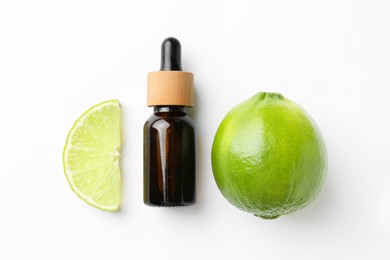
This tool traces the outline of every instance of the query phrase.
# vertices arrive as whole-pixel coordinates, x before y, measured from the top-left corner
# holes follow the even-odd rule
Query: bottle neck
[[[154,113],[157,114],[165,113],[170,114],[176,114],[182,116],[188,115],[187,114],[187,107],[181,106],[154,106]]]

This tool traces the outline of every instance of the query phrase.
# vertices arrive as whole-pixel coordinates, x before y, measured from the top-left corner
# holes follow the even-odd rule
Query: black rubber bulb
[[[162,43],[161,50],[161,62],[160,71],[182,71],[181,60],[181,45],[179,41],[175,38],[174,37],[170,37],[165,39]]]

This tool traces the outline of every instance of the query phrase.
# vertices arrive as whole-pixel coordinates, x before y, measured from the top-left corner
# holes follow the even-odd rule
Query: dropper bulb
[[[161,62],[160,71],[182,71],[181,60],[181,45],[179,41],[175,38],[174,37],[170,37],[165,39],[162,43],[161,48]]]

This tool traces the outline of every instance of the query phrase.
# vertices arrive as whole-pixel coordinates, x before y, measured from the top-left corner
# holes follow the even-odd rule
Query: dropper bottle
[[[193,107],[194,101],[193,73],[183,72],[181,64],[181,43],[176,39],[171,37],[164,40],[161,47],[161,66],[159,71],[148,73],[147,105],[154,108],[154,113],[146,122],[144,126],[144,204],[152,206],[182,206],[191,204],[195,202],[195,134],[192,120],[187,114],[187,108]]]

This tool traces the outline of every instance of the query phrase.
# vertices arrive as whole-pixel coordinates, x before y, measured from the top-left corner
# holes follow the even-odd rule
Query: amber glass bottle
[[[148,74],[148,106],[154,107],[154,113],[146,122],[144,128],[144,203],[153,206],[181,206],[191,204],[195,202],[195,134],[192,120],[187,114],[187,108],[193,106],[194,101],[193,78],[193,74],[188,72],[181,71],[181,46],[179,41],[174,38],[168,38],[162,42],[162,58],[160,71],[156,72],[152,72]]]

